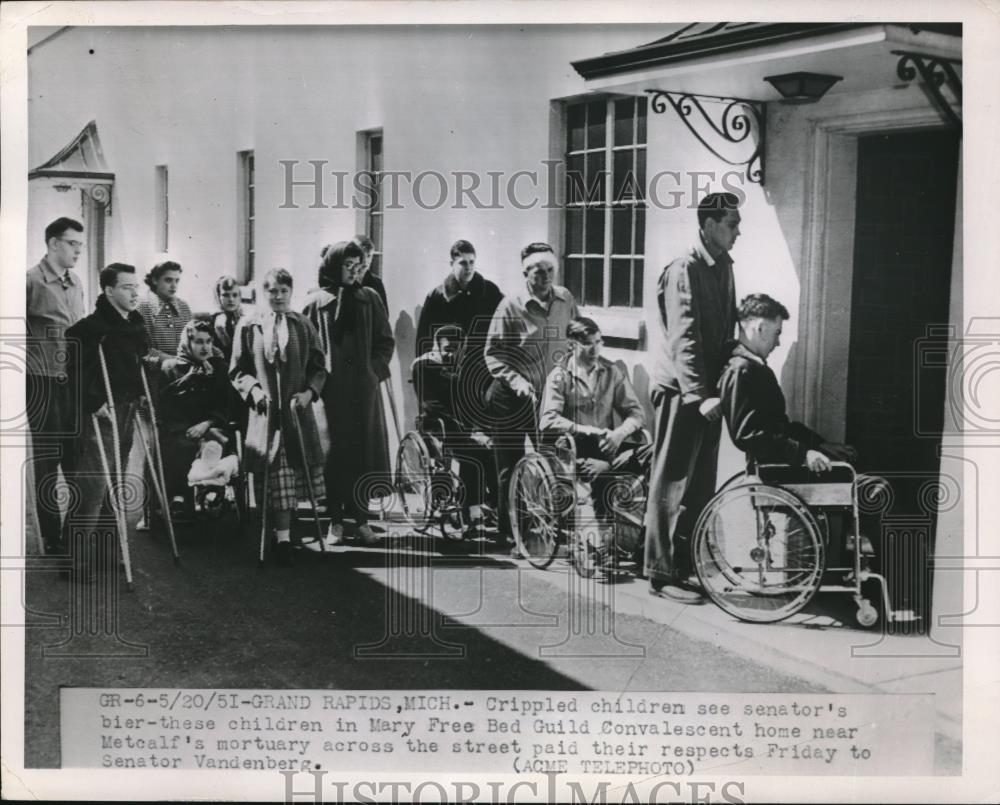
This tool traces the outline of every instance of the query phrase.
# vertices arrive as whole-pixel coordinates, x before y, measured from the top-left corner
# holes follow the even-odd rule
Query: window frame
[[[169,169],[167,164],[154,165],[154,197],[156,230],[154,234],[156,251],[165,253],[169,251]]]
[[[639,164],[639,151],[648,154],[648,104],[645,95],[608,94],[588,95],[565,99],[561,103],[561,127],[557,154],[563,169],[562,190],[565,195],[560,228],[560,240],[564,263],[564,285],[569,260],[580,261],[581,283],[585,295],[587,262],[599,258],[602,262],[601,302],[597,304],[579,298],[578,305],[588,311],[606,311],[616,320],[630,319],[641,313],[645,303],[646,252],[645,239],[649,206],[644,194],[624,202],[614,200],[614,155],[620,152],[631,152],[631,170]],[[603,198],[597,203],[589,202],[586,196],[580,201],[574,201],[571,191],[569,172],[572,157],[583,157],[582,191],[587,195],[587,154],[603,153]],[[583,130],[588,130],[588,107],[596,102],[605,104],[604,144],[596,149],[585,140],[582,148],[570,149],[570,116],[572,107],[584,107]],[[629,260],[629,305],[611,304],[612,268],[614,260]],[[629,253],[613,252],[614,211],[623,208],[632,208]],[[615,103],[623,100],[633,101],[631,142],[621,145],[615,145]],[[601,254],[588,252],[586,238],[586,209],[603,209],[603,241]],[[569,252],[569,210],[582,209],[579,251]],[[644,139],[639,136],[639,104],[645,106],[646,127]],[[637,244],[639,209],[642,215],[643,244]],[[635,261],[642,261],[641,277],[637,277]],[[632,174],[637,184],[640,178],[637,171]]]
[[[359,210],[358,229],[370,238],[375,243],[370,270],[381,279],[383,275],[383,261],[385,228],[384,201],[381,186],[385,168],[384,161],[384,135],[382,127],[358,132],[358,171],[371,177],[368,185],[372,188],[372,202]],[[378,143],[378,163],[376,164],[376,152],[373,146]]]
[[[256,244],[255,185],[256,177],[255,154],[253,148],[237,152],[238,168],[238,207],[237,278],[240,285],[247,286],[254,282],[255,268]]]

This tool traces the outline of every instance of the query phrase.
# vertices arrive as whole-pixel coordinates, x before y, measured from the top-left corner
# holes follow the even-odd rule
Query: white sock
[[[470,520],[474,522],[482,519],[482,510],[480,505],[476,504],[469,506]]]
[[[277,543],[290,542],[290,529],[284,529],[275,531]]]

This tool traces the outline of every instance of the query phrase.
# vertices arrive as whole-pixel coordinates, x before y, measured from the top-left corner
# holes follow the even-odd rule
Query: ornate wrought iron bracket
[[[102,184],[93,184],[86,187],[85,191],[93,201],[105,208],[105,211],[108,216],[112,216],[112,195],[110,186]]]
[[[744,99],[659,90],[646,90],[651,96],[650,106],[655,113],[662,113],[667,109],[665,101],[669,101],[674,110],[692,133],[713,155],[730,165],[746,167],[747,178],[752,182],[763,185],[765,177],[764,154],[766,126],[766,108],[763,102]],[[744,151],[752,149],[747,157],[733,158],[726,150],[726,144],[732,146],[746,143]],[[706,108],[706,104],[719,107],[714,113]]]
[[[901,50],[893,50],[891,54],[900,56],[896,72],[901,81],[912,82],[919,74],[921,81],[945,116],[949,123],[958,129],[962,130],[962,121],[955,107],[942,91],[945,86],[949,88],[955,97],[956,105],[960,105],[962,101],[962,81],[957,68],[961,66],[962,60]]]

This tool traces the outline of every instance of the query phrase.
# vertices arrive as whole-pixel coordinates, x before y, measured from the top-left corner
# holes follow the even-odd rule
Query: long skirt
[[[281,444],[277,456],[271,463],[268,473],[268,506],[271,511],[294,511],[298,505],[298,500],[309,500],[309,489],[304,471],[289,465],[284,444]],[[321,463],[310,466],[310,475],[315,496],[317,500],[325,497],[324,468]],[[263,472],[258,472],[254,474],[255,484],[255,491],[259,499],[262,493],[263,479]]]

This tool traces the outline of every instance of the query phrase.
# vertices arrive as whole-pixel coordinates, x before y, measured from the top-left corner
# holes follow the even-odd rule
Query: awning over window
[[[680,27],[667,36],[650,43],[626,50],[614,52],[573,62],[572,66],[586,80],[670,65],[689,60],[723,56],[744,50],[778,45],[812,37],[841,33],[872,26],[873,23],[784,23],[718,22],[714,23],[691,23]],[[962,36],[962,25],[957,23],[911,23],[899,25],[915,33],[924,31],[952,36]]]
[[[96,122],[91,120],[73,140],[45,163],[29,171],[28,180],[39,178],[68,179],[83,179],[100,182],[110,182],[114,180],[114,174],[108,170],[104,157]]]

